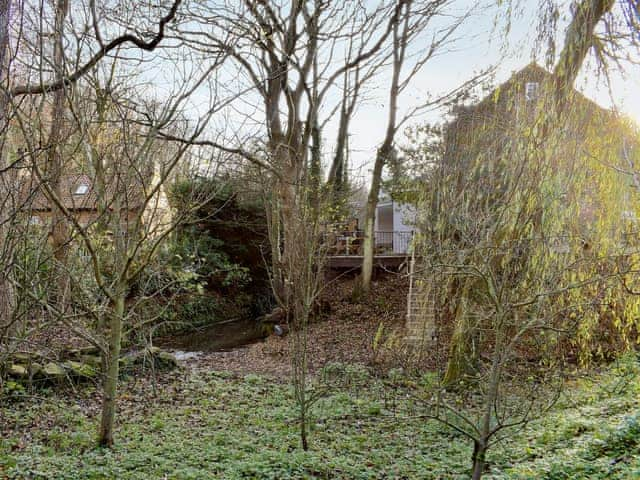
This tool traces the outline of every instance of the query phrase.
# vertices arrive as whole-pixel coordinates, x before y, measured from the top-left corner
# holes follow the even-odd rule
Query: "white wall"
[[[377,206],[374,227],[374,231],[379,232],[393,232],[393,253],[407,253],[410,243],[411,234],[415,229],[416,216],[417,212],[415,207],[411,205],[391,201],[381,193],[381,199]],[[387,238],[392,233],[379,234],[375,242],[387,242],[392,239]]]
[[[417,213],[415,207],[411,205],[394,202],[393,205],[393,229],[394,233],[393,246],[394,253],[407,253],[410,242],[410,232],[415,230],[416,215]]]

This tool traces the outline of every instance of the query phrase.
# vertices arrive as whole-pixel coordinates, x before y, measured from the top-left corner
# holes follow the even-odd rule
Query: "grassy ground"
[[[93,448],[98,408],[95,390],[88,388],[73,392],[44,392],[47,397],[5,401],[1,409],[0,478],[103,479],[300,479],[304,478],[349,479],[396,479],[465,478],[471,453],[469,440],[435,423],[421,420],[407,420],[394,415],[407,392],[397,388],[393,402],[387,390],[391,380],[370,378],[362,368],[346,367],[337,369],[344,388],[334,390],[315,406],[311,451],[300,451],[291,392],[287,385],[254,375],[239,377],[219,372],[183,371],[164,377],[154,397],[149,381],[131,380],[125,383],[119,418],[116,447],[112,451]],[[549,415],[514,433],[511,439],[496,446],[490,455],[491,469],[487,478],[576,479],[640,479],[640,369],[636,359],[629,359],[588,380],[576,382]]]

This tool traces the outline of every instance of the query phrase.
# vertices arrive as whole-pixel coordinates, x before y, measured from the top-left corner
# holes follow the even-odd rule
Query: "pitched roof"
[[[531,82],[538,82],[541,86],[545,82],[550,82],[553,78],[553,74],[546,69],[535,62],[531,62],[520,70],[513,72],[510,77],[478,102],[468,106],[459,107],[462,112],[477,111],[482,111],[489,113],[509,109],[515,97],[520,96],[524,96],[526,83]],[[592,100],[585,96],[577,90],[573,88],[571,90],[571,101],[575,102],[587,111],[593,114],[597,111],[601,113],[610,113],[608,109],[602,107]]]
[[[61,200],[63,206],[70,211],[94,211],[98,209],[98,199],[92,178],[86,174],[67,174],[62,176],[60,180]],[[128,188],[124,189],[124,201],[127,210],[136,210],[144,206],[144,190],[141,182],[133,182]],[[43,187],[39,185],[26,190],[27,196],[32,192],[30,207],[33,211],[51,211],[51,204]],[[116,187],[115,182],[111,182],[107,185],[106,199],[108,204],[113,204],[117,192],[122,190]]]

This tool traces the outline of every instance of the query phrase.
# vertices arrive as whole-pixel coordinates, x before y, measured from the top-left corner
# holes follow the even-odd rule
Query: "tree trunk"
[[[410,1],[404,6],[405,10],[403,15],[398,14],[393,25],[393,70],[389,93],[389,107],[386,131],[383,142],[376,155],[371,186],[367,202],[365,222],[365,237],[363,247],[363,261],[359,288],[361,294],[366,294],[370,291],[373,268],[374,252],[375,246],[374,229],[376,210],[382,178],[383,167],[393,152],[393,146],[397,125],[398,98],[400,93],[400,76],[403,65],[408,36],[407,22],[410,15]],[[400,32],[399,23],[404,23],[404,29]]]
[[[350,120],[350,113],[346,104],[347,103],[346,92],[342,102],[338,133],[336,141],[335,154],[329,172],[327,183],[332,196],[332,204],[338,205],[344,193],[346,185],[345,178],[347,174],[345,162],[349,120]]]
[[[454,332],[450,341],[450,350],[445,374],[442,382],[446,386],[457,384],[464,376],[472,373],[476,367],[478,352],[474,345],[477,335],[477,326],[472,323],[468,313],[467,300],[470,290],[473,286],[471,280],[466,280],[459,296],[459,300],[455,310],[454,323]]]
[[[63,166],[62,144],[63,139],[65,88],[60,88],[53,93],[52,119],[48,141],[47,163],[45,172],[53,194],[59,199],[63,199],[68,192],[63,192],[62,186]],[[56,264],[55,276],[57,284],[56,300],[59,310],[64,312],[68,301],[69,289],[69,278],[67,270],[68,258],[68,245],[69,237],[67,220],[65,214],[50,201],[52,211],[51,230],[51,242]],[[55,37],[53,61],[55,70],[55,80],[59,81],[64,78],[63,29],[68,7],[68,0],[58,0],[56,4]]]
[[[5,149],[5,143],[9,117],[9,99],[7,94],[9,71],[8,51],[9,39],[9,25],[11,9],[11,0],[0,0],[0,205],[4,206],[0,210],[0,257],[7,260],[0,272],[0,340],[2,340],[2,335],[7,333],[11,327],[13,320],[13,314],[15,303],[15,294],[9,276],[11,269],[5,267],[9,266],[11,256],[10,235],[8,221],[12,213],[10,208],[11,202],[9,202],[12,188],[12,173],[6,160]]]
[[[291,313],[291,286],[289,278],[289,273],[296,263],[295,252],[296,254],[295,235],[298,224],[296,220],[299,208],[297,191],[301,173],[300,166],[292,162],[286,145],[276,149],[276,154],[279,162],[282,166],[283,177],[278,183],[278,203],[281,225],[279,243],[276,248],[280,249],[280,262],[273,264],[275,275],[278,280],[276,284],[281,290],[275,294],[280,297],[281,303],[288,317]]]
[[[377,206],[381,183],[382,170],[384,166],[386,159],[391,149],[390,145],[385,145],[378,151],[374,166],[372,182],[368,197],[366,208],[363,249],[363,258],[360,287],[361,289],[360,293],[367,294],[370,290],[373,271],[373,267],[375,244],[375,232],[374,230]]]
[[[302,447],[304,451],[308,451],[309,449],[308,437],[307,432],[307,421],[305,417],[301,417],[300,426],[301,441]]]
[[[493,434],[491,422],[496,406],[499,391],[502,363],[503,348],[504,348],[502,331],[503,323],[502,313],[496,313],[496,337],[491,367],[489,374],[489,384],[485,396],[484,413],[479,431],[479,438],[474,440],[472,480],[480,480],[483,475],[486,464],[486,455],[488,448],[490,439]]]
[[[310,177],[310,203],[316,215],[319,215],[321,208],[322,195],[321,194],[322,176],[321,161],[321,132],[320,127],[317,123],[317,118],[314,117],[314,124],[311,130],[311,152],[309,173]]]
[[[480,480],[483,475],[485,466],[486,450],[486,444],[482,442],[475,441],[474,444],[473,461],[472,480]]]
[[[112,214],[109,218],[110,227],[113,234],[113,244],[114,248],[113,269],[116,273],[111,290],[110,304],[111,310],[106,318],[108,331],[104,333],[108,344],[106,355],[103,359],[104,376],[103,387],[103,397],[101,423],[99,433],[99,445],[110,448],[114,442],[113,434],[117,402],[119,374],[119,363],[122,341],[123,324],[127,307],[126,300],[130,285],[128,277],[129,240],[138,238],[137,223],[131,226],[128,216],[129,205],[122,189],[126,189],[131,183],[131,172],[127,167],[122,173],[115,186],[116,195],[114,196]],[[100,178],[99,183],[105,184],[105,178]],[[106,203],[106,197],[101,201]],[[103,176],[105,172],[101,170]]]
[[[120,289],[115,300],[108,323],[109,331],[108,351],[103,361],[106,368],[104,375],[102,410],[98,442],[100,446],[107,447],[111,447],[114,442],[114,436],[113,434],[117,401],[117,391],[119,372],[119,361],[121,348],[122,332],[122,321],[124,316],[125,306],[125,293],[124,289]]]
[[[564,46],[557,64],[553,72],[555,79],[556,112],[562,112],[569,93],[581,68],[589,49],[593,46],[595,41],[594,32],[596,26],[603,16],[613,8],[616,0],[583,0],[576,6],[574,16],[566,32]]]

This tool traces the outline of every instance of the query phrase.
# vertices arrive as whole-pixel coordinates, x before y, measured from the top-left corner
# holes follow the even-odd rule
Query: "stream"
[[[255,343],[264,339],[266,335],[262,324],[254,319],[246,319],[212,325],[187,334],[165,337],[158,341],[159,346],[168,349],[175,350],[176,356],[188,358],[196,356],[198,352],[208,352],[227,351]]]

